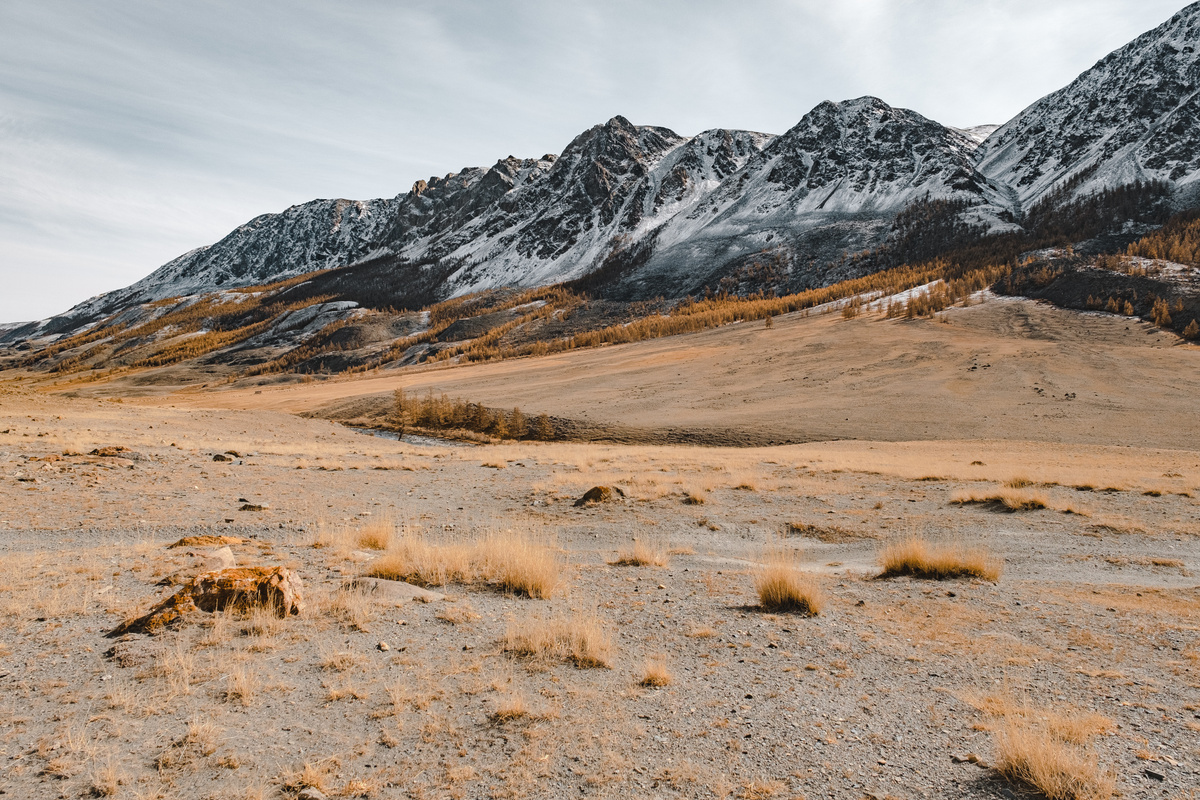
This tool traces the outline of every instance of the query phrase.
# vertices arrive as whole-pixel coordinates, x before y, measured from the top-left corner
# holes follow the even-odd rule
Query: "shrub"
[[[669,564],[669,556],[663,549],[649,544],[643,540],[639,539],[634,541],[632,548],[621,552],[616,560],[610,563],[616,566],[655,566],[664,567]]]
[[[994,581],[999,579],[1002,569],[1002,562],[994,558],[983,548],[967,548],[961,545],[935,545],[920,537],[910,537],[885,546],[878,555],[882,571],[878,577],[883,578],[910,576],[921,579],[938,580],[971,577]]]
[[[799,569],[793,554],[782,550],[775,550],[768,553],[756,577],[755,586],[761,608],[769,611],[798,613],[810,616],[818,616],[824,604],[824,596],[815,578]]]
[[[540,619],[526,620],[519,623],[510,619],[503,642],[504,651],[525,657],[568,661],[580,668],[609,668],[612,641],[609,633],[597,618],[589,616],[573,616],[569,618]]]

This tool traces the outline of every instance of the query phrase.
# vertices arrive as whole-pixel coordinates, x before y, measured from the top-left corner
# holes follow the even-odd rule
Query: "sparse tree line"
[[[1063,307],[1102,311],[1123,316],[1144,318],[1157,327],[1174,332],[1190,340],[1200,340],[1200,304],[1195,297],[1180,293],[1177,287],[1167,281],[1155,279],[1156,269],[1133,263],[1123,256],[1108,256],[1095,263],[1105,271],[1091,269],[1091,261],[1077,257],[1069,257],[1053,264],[1031,263],[1023,265],[997,283],[997,290],[1005,294],[1043,298]]]

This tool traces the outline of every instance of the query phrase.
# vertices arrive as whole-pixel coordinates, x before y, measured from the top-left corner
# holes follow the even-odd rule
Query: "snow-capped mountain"
[[[978,147],[979,170],[990,178],[1012,187],[1021,206],[1027,209],[1052,190],[1075,178],[1074,195],[1079,196],[1141,180],[1167,180],[1182,194],[1193,194],[1200,164],[1200,2],[1189,5],[1165,23],[1110,54],[1065,87],[1036,102],[990,136]]]
[[[985,124],[963,128],[953,128],[958,132],[963,134],[978,144],[980,144],[984,141],[994,132],[1002,126],[994,124]]]
[[[94,297],[40,326],[40,332],[57,332],[77,322],[88,322],[133,305],[174,297],[276,281],[316,270],[333,268],[351,263],[368,254],[375,241],[393,221],[400,198],[364,201],[339,200],[316,200],[291,207],[277,214],[263,214],[240,226],[217,243],[182,254],[131,286]]]
[[[415,186],[393,227],[380,244],[408,263],[439,261],[461,265],[446,281],[447,295],[503,285],[533,286],[579,277],[610,251],[616,241],[635,241],[703,198],[772,139],[768,135],[742,131],[713,130],[688,139],[661,127],[635,126],[620,115],[577,136],[558,157],[521,161],[509,158],[486,171],[472,170]]]
[[[502,159],[489,168],[470,168],[418,183],[397,198],[366,201],[320,200],[256,218],[213,245],[184,254],[132,286],[90,300],[56,319],[0,333],[0,340],[68,331],[131,305],[167,297],[265,283],[303,273],[355,264],[339,281],[367,280],[389,288],[391,303],[423,302],[501,286],[532,287],[597,275],[613,297],[679,296],[719,284],[762,289],[762,263],[771,262],[770,288],[793,289],[828,283],[883,264],[847,257],[888,243],[898,214],[924,201],[940,202],[954,217],[948,227],[974,235],[1017,230],[1026,211],[1045,197],[1058,202],[1148,179],[1168,181],[1177,208],[1200,202],[1200,2],[1097,63],[1066,88],[1041,99],[1005,125],[954,129],[872,97],[818,105],[782,136],[717,128],[688,138],[662,127],[640,126],[618,116],[577,136],[558,156]]]
[[[836,262],[841,255],[883,243],[895,215],[917,199],[934,198],[964,201],[970,221],[996,230],[1012,226],[1003,220],[1004,193],[975,170],[972,156],[976,143],[966,136],[909,110],[893,108],[877,98],[866,97],[840,103],[823,102],[786,133],[776,138],[692,207],[675,214],[656,236],[654,251],[636,277],[653,293],[689,292],[734,270],[744,258],[761,252],[781,255],[791,273],[785,285],[799,286],[816,284],[822,277],[808,268],[809,262]]]

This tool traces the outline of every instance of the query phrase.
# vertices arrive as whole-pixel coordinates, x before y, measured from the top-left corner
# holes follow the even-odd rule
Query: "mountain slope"
[[[1200,203],[1200,2],[1097,63],[1068,86],[1042,99],[1007,124],[957,130],[871,97],[818,105],[782,136],[719,128],[689,138],[662,127],[635,125],[619,115],[578,135],[558,156],[501,159],[489,168],[471,168],[416,183],[406,195],[373,201],[320,200],[254,219],[215,244],[182,255],[130,287],[92,299],[51,320],[0,330],[0,342],[62,334],[151,301],[270,282],[315,271],[317,276],[289,298],[329,297],[378,308],[412,308],[473,292],[504,287],[530,288],[565,282],[596,297],[629,301],[720,291],[739,293],[803,290],[889,267],[973,251],[974,259],[998,264],[1033,249],[1079,242],[1110,250],[1162,223],[1173,210]]]
[[[961,202],[966,218],[988,229],[1005,229],[1003,194],[975,170],[971,156],[976,144],[966,136],[909,110],[893,108],[877,98],[866,97],[840,103],[824,102],[749,160],[744,168],[729,176],[702,202],[676,215],[657,236],[656,249],[633,281],[645,292],[675,294],[692,291],[741,269],[747,258],[773,259],[790,273],[783,283],[790,289],[816,285],[827,278],[823,267],[837,263],[841,256],[883,243],[897,214],[914,202],[931,198]]]
[[[8,334],[26,337],[67,331],[132,306],[167,298],[268,283],[318,270],[329,269],[351,263],[367,255],[378,237],[393,218],[399,201],[383,199],[365,201],[339,200],[316,200],[293,206],[280,213],[261,215],[240,226],[214,245],[198,248],[175,258],[141,280],[125,288],[94,297],[43,323],[33,323]]]
[[[1022,208],[1027,208],[1070,180],[1074,197],[1138,181],[1163,180],[1172,182],[1177,192],[1187,196],[1195,191],[1200,164],[1200,2],[1186,7],[1164,24],[1110,54],[1066,87],[1041,99],[989,136],[977,150],[979,170],[990,178],[1011,187]]]
[[[476,171],[469,177],[456,175],[420,188],[420,199],[403,208],[392,231],[380,243],[403,261],[451,263],[457,267],[446,278],[445,295],[507,285],[534,286],[575,278],[599,263],[618,241],[637,240],[695,202],[758,151],[772,137],[751,132],[715,130],[688,139],[661,127],[636,126],[619,116],[576,137],[558,157],[545,156],[540,161],[502,162],[486,172]],[[444,224],[459,208],[464,209],[453,226]]]

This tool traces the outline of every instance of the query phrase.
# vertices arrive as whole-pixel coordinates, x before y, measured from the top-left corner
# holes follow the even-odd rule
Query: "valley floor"
[[[1025,720],[1071,735],[1125,797],[1189,797],[1200,781],[1200,457],[1197,442],[1195,349],[1115,316],[1076,315],[1020,301],[995,300],[950,314],[950,325],[804,317],[549,358],[322,384],[120,398],[63,395],[23,380],[0,384],[0,792],[12,797],[294,798],[306,784],[332,797],[1001,797],[1036,796],[998,776],[996,735]],[[774,433],[802,443],[771,447],[715,448],[579,443],[429,447],[361,435],[329,420],[294,416],[403,386],[433,388],[502,407],[515,406],[643,433],[665,427]],[[562,574],[548,600],[450,582],[445,601],[384,603],[340,588],[389,557],[376,540],[394,528],[393,542],[468,545],[484,536],[525,536],[551,547]],[[117,641],[105,634],[175,590],[159,583],[191,558],[166,546],[183,535],[229,535],[238,564],[286,565],[303,577],[307,610],[284,620],[202,613],[178,631]],[[986,551],[1004,562],[999,580],[876,580],[881,548],[914,536]],[[819,617],[760,610],[754,582],[763,562],[778,549],[792,552],[826,595]],[[556,626],[592,630],[601,666],[514,652],[516,637]],[[662,565],[615,566],[636,540],[661,556]],[[573,502],[594,485],[621,487],[625,497],[583,508]],[[1027,500],[1031,510],[1006,513],[990,497]],[[643,686],[648,670],[670,675],[663,686]]]

